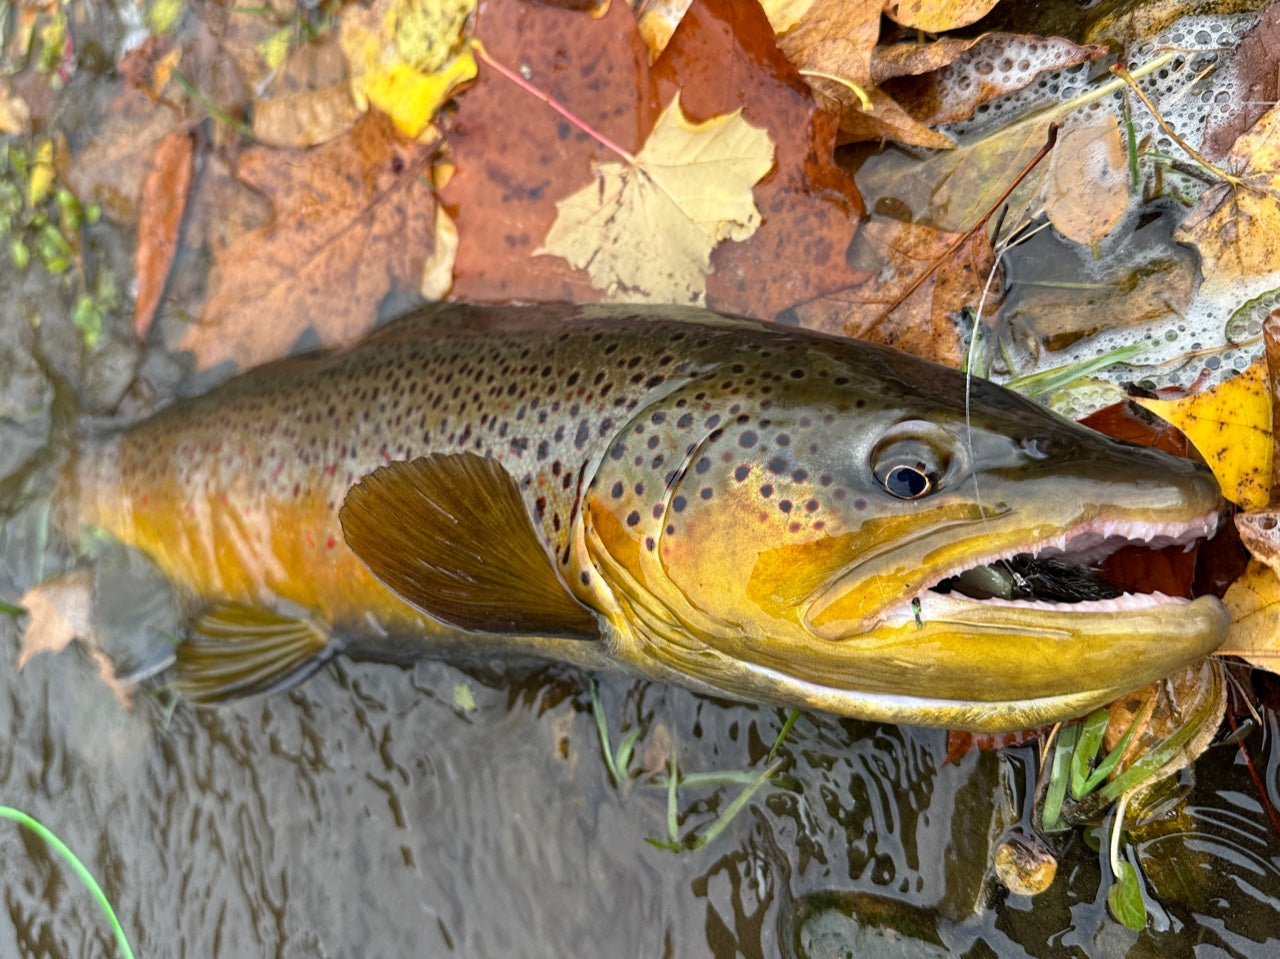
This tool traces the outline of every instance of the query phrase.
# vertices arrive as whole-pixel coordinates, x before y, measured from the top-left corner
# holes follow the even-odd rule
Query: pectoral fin
[[[174,688],[184,697],[199,704],[209,704],[276,690],[295,684],[314,672],[338,650],[325,629],[310,620],[283,615],[272,611],[230,603],[219,603],[206,608],[191,624],[176,649]]]
[[[558,575],[538,537],[516,483],[499,462],[469,453],[446,455],[438,454],[380,467],[349,490],[339,516],[347,544],[379,580],[408,603],[436,619],[469,631],[589,639],[599,638],[597,618],[574,598]]]

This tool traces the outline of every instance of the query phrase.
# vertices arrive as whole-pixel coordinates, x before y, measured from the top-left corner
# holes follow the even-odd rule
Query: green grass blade
[[[115,935],[121,954],[127,959],[134,959],[134,955],[118,919],[104,892],[91,873],[62,840],[40,822],[24,812],[8,806],[0,806],[0,818],[6,818],[16,822],[33,832],[62,857],[90,891],[109,921]]]
[[[800,709],[791,709],[767,756],[767,762],[771,764],[774,760],[779,749],[789,733],[801,715]]]
[[[594,676],[589,676],[589,686],[592,709],[595,719],[599,735],[602,754],[611,777],[615,785],[620,785],[622,780],[615,762],[614,755],[602,702],[599,697],[597,684]]]
[[[724,811],[712,824],[705,833],[695,839],[690,848],[697,849],[715,840],[719,835],[746,806],[757,792],[768,782],[771,777],[782,766],[781,762],[775,762],[762,771],[757,778],[731,801]]]

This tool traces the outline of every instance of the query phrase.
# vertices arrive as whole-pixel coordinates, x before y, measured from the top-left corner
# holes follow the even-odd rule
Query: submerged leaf
[[[309,151],[247,150],[240,162],[239,178],[267,194],[275,208],[272,223],[239,236],[217,252],[217,287],[202,313],[204,321],[191,327],[179,347],[195,352],[202,368],[230,359],[248,367],[288,353],[305,331],[312,330],[325,345],[353,338],[373,326],[379,302],[392,289],[417,290],[434,231],[433,194],[421,175],[431,156],[431,148],[403,140],[384,116],[371,112],[346,136]]]

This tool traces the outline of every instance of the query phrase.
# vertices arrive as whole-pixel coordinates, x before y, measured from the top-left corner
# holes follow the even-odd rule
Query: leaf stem
[[[530,83],[521,76],[496,60],[489,54],[479,39],[472,39],[471,46],[477,58],[523,90],[543,102],[604,147],[617,155],[633,167],[638,164],[638,158],[611,139],[588,124],[550,96]]]

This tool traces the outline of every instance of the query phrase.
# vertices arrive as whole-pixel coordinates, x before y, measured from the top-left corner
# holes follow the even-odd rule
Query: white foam
[[[1127,326],[1103,330],[1063,350],[1036,354],[1023,343],[1011,343],[1018,375],[1094,358],[1137,342],[1145,347],[1134,362],[1146,368],[1115,367],[1096,375],[1119,384],[1135,382],[1145,387],[1213,385],[1245,369],[1263,350],[1257,339],[1263,318],[1280,303],[1280,272],[1246,281],[1217,282],[1208,276],[1181,317],[1171,323],[1167,317],[1144,327]],[[1256,20],[1256,12],[1233,16],[1190,16],[1128,50],[1126,61],[1132,71],[1167,49],[1186,51],[1180,59],[1138,82],[1171,128],[1198,150],[1208,114],[1240,95],[1226,68],[1237,45]],[[1086,64],[1042,76],[1026,90],[984,104],[973,119],[943,129],[963,142],[1001,127],[1036,110],[1075,97],[1103,80],[1091,79],[1093,68]],[[1130,96],[1130,113],[1138,143],[1150,142],[1150,149],[1195,165],[1136,98]],[[1164,174],[1166,193],[1194,202],[1209,186],[1201,180],[1166,168]],[[1108,112],[1121,119],[1124,97],[1120,92],[1082,107],[1077,113],[1101,119]],[[1079,417],[1105,404],[1105,396],[1075,398],[1064,412]],[[1103,243],[1103,257],[1110,242],[1119,249],[1132,229],[1122,225],[1114,238]],[[1082,269],[1085,279],[1102,277],[1106,263],[1091,268],[1086,262]]]

